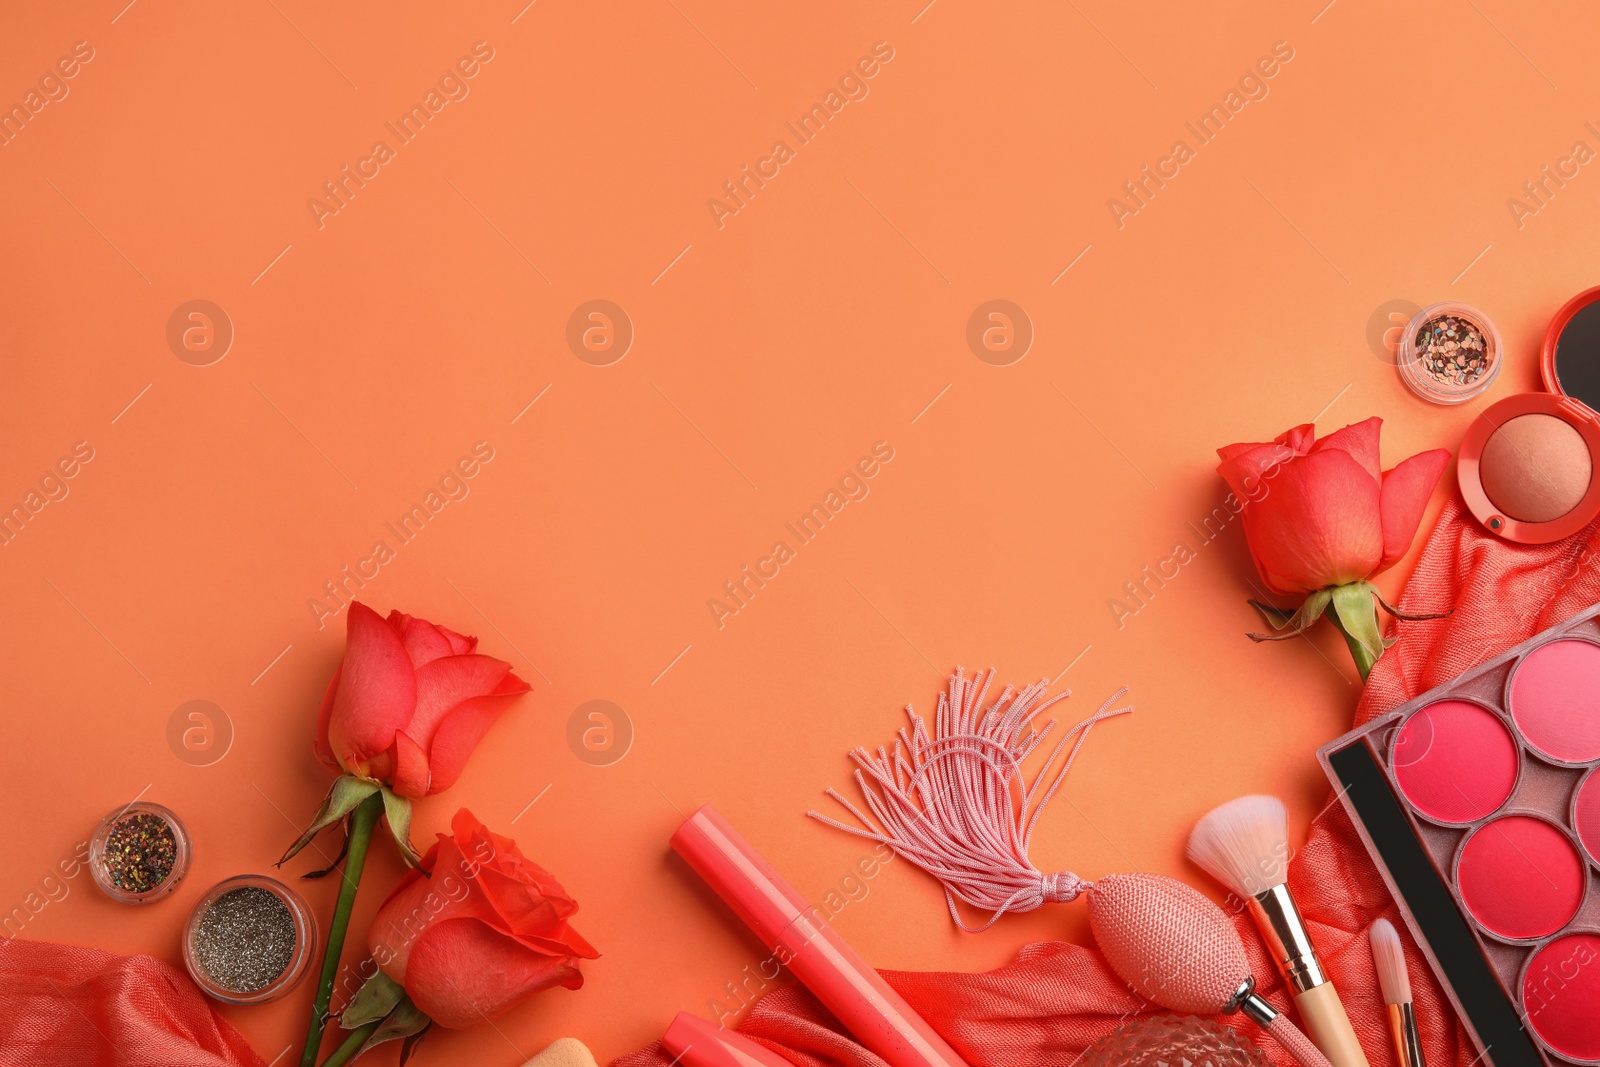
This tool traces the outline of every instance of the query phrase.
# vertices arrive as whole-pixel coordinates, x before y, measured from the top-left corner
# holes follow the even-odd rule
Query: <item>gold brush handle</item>
[[[1326,982],[1295,995],[1296,1005],[1311,1039],[1334,1067],[1369,1067],[1368,1061],[1333,984]]]

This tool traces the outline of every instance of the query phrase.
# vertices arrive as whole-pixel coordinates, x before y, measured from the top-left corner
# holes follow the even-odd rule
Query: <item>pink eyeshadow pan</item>
[[[1516,747],[1508,729],[1495,714],[1473,703],[1446,699],[1423,707],[1406,720],[1396,737],[1392,757],[1395,778],[1406,797],[1424,815],[1444,822],[1465,823],[1474,821],[1496,811],[1510,796],[1516,783],[1519,761]]]
[[[1581,1061],[1600,1060],[1600,965],[1600,935],[1581,933],[1559,938],[1537,951],[1530,960],[1522,981],[1522,995],[1526,1020],[1539,1036],[1562,1055]]]
[[[1545,821],[1527,816],[1507,816],[1489,822],[1467,838],[1457,864],[1457,880],[1463,902],[1484,928],[1504,938],[1525,939],[1547,936],[1562,928],[1577,912],[1583,901],[1587,875],[1583,862],[1564,833]]]
[[[1509,698],[1511,715],[1527,741],[1541,753],[1562,762],[1579,763],[1600,758],[1600,688],[1594,681],[1600,677],[1600,647],[1585,641],[1561,640],[1536,648],[1518,665],[1512,677]]]
[[[1576,795],[1573,808],[1573,825],[1588,854],[1596,863],[1600,865],[1600,772],[1590,772],[1581,782]]]

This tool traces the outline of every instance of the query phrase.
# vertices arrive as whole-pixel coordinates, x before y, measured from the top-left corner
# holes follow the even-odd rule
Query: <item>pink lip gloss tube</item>
[[[679,1067],[792,1067],[790,1062],[735,1032],[721,1028],[691,1013],[680,1011],[662,1039],[663,1046]]]
[[[822,918],[822,916],[709,804],[692,814],[671,838],[672,846],[814,995],[868,1048],[893,1067],[967,1067],[955,1052]]]

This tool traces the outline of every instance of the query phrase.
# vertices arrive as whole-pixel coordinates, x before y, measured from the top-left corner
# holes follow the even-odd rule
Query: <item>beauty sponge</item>
[[[562,1038],[551,1044],[527,1062],[523,1067],[598,1067],[597,1063],[589,1049],[581,1042],[573,1038]]]

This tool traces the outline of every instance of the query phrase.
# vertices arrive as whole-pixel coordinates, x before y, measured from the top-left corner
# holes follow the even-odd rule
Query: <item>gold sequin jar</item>
[[[1501,339],[1492,321],[1482,312],[1468,305],[1445,302],[1422,308],[1406,325],[1397,350],[1397,366],[1403,381],[1418,395],[1431,402],[1449,406],[1464,403],[1484,393],[1498,376],[1503,361]]]

